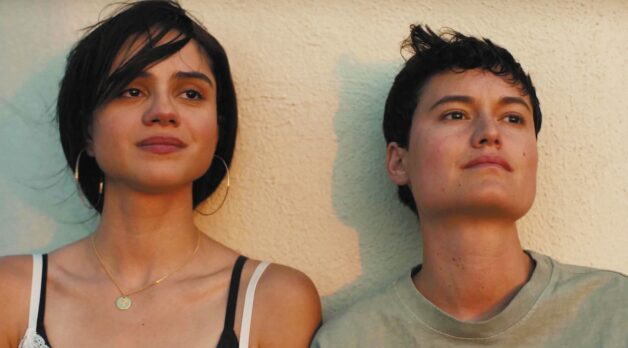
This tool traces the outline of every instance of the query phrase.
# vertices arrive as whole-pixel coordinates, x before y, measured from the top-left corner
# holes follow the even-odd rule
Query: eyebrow
[[[214,84],[210,78],[206,74],[196,71],[177,71],[173,76],[177,79],[197,79],[205,82],[214,88]],[[153,75],[145,71],[143,71],[138,74],[138,78],[151,78]]]
[[[473,102],[473,98],[469,97],[470,96],[458,95],[448,95],[450,96],[445,96],[436,101],[435,103],[431,105],[429,109],[430,111],[434,109],[438,106],[446,103],[453,102],[460,102],[464,103],[469,104]]]
[[[510,97],[504,97],[500,99],[499,104],[503,105],[514,104],[518,104],[523,106],[529,111],[531,111],[531,109],[527,102],[522,98],[520,97],[514,97],[508,96]]]
[[[437,106],[451,102],[459,102],[467,104],[473,103],[474,99],[473,97],[462,95],[450,95],[441,98],[431,105],[429,109],[430,111],[436,108]],[[519,97],[507,96],[501,98],[498,103],[499,105],[518,104],[524,106],[527,110],[531,111],[531,109],[527,102],[523,98]]]
[[[174,76],[175,78],[180,79],[198,79],[204,81],[212,87],[214,87],[214,83],[212,81],[208,76],[203,73],[196,71],[178,71]]]

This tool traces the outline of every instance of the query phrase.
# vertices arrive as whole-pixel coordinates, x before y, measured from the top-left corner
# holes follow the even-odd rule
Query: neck
[[[458,218],[445,221],[432,221],[422,218],[421,227],[424,248],[423,264],[420,272],[413,279],[416,287],[429,301],[450,315],[461,320],[485,320],[500,312],[528,280],[533,268],[533,263],[521,247],[514,221],[496,220],[479,220],[475,218]]]
[[[144,284],[149,280],[153,280],[172,270],[187,259],[193,251],[198,241],[200,231],[196,227],[193,222],[192,194],[191,187],[162,194],[149,194],[127,190],[110,183],[105,194],[106,198],[100,222],[95,232],[94,240],[96,248],[107,266],[120,282],[132,288],[134,284]]]

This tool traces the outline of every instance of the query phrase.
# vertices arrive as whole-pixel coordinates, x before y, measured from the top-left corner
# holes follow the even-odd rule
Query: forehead
[[[111,73],[116,70],[122,65],[128,62],[139,54],[147,54],[141,51],[150,45],[153,49],[162,45],[175,42],[180,39],[180,34],[174,30],[167,33],[157,42],[151,45],[149,35],[154,37],[155,31],[151,30],[150,34],[133,35],[128,38],[119,50],[114,59],[111,68]],[[178,51],[170,56],[159,59],[145,68],[146,70],[157,64],[164,60],[171,60],[178,61],[179,65],[187,66],[187,70],[201,70],[203,71],[210,70],[210,60],[206,53],[201,47],[196,40],[192,39]]]
[[[523,90],[520,84],[514,84],[509,81],[508,76],[498,76],[489,71],[481,69],[473,69],[460,72],[456,71],[447,71],[439,73],[431,77],[423,87],[420,92],[418,109],[424,110],[437,100],[444,97],[453,95],[468,96],[478,100],[493,101],[497,101],[505,97],[521,97],[531,106],[530,98]]]

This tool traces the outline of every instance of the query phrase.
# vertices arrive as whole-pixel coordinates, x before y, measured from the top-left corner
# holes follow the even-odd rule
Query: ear
[[[405,157],[407,153],[407,150],[398,145],[396,142],[392,142],[387,145],[386,162],[386,166],[389,178],[397,185],[400,186],[407,185],[409,180],[406,169],[406,164]]]

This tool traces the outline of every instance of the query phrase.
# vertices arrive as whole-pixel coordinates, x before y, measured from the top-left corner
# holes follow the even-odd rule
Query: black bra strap
[[[237,301],[239,287],[242,270],[247,258],[241,255],[237,259],[232,272],[227,305],[225,316],[224,328],[223,332],[233,331]]]
[[[46,295],[47,273],[47,254],[42,254],[42,274],[40,295],[38,313],[36,332],[48,343],[48,339],[45,330],[44,325],[45,307]]]

